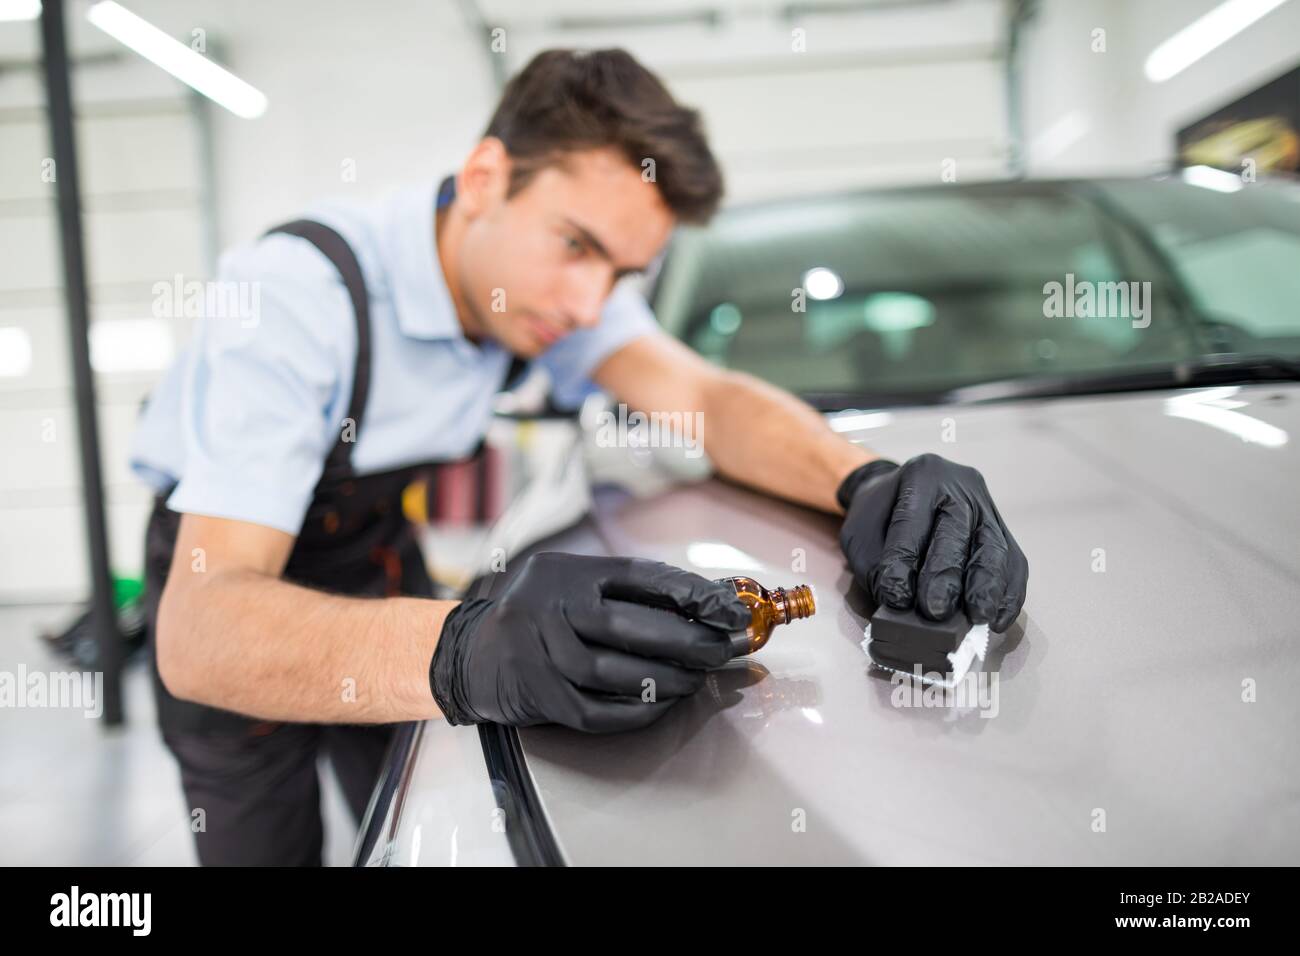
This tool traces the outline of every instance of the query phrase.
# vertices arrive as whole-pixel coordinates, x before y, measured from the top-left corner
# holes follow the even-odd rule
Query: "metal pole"
[[[1026,175],[1026,145],[1024,141],[1022,72],[1020,62],[1021,48],[1024,26],[1037,14],[1037,0],[1014,0],[1010,8],[1005,68],[1005,87],[1008,118],[1008,171],[1013,177],[1022,178]]]
[[[59,230],[79,436],[81,472],[92,585],[92,612],[98,650],[98,666],[103,672],[103,718],[107,726],[121,725],[124,719],[121,689],[123,642],[117,626],[109,564],[93,376],[90,364],[88,334],[88,308],[75,142],[65,30],[63,0],[43,0],[41,19],[44,76],[58,199]]]

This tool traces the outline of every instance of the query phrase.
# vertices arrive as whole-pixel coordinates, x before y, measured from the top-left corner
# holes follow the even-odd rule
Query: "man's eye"
[[[568,252],[575,254],[581,253],[583,250],[583,245],[579,240],[570,236],[564,236],[564,241]]]

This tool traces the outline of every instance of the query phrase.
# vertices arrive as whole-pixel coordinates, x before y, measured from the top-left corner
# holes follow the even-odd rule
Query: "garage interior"
[[[154,494],[129,468],[129,448],[141,406],[193,335],[184,283],[216,276],[220,254],[325,197],[378,198],[398,186],[453,172],[479,136],[507,80],[542,49],[623,47],[661,77],[678,101],[698,107],[727,180],[727,209],[787,200],[797,209],[843,211],[817,197],[942,184],[1114,177],[1235,176],[1180,154],[1180,133],[1283,76],[1293,77],[1290,121],[1300,125],[1300,2],[1226,3],[1218,0],[633,0],[627,2],[488,0],[323,4],[304,1],[128,0],[109,2],[0,0],[0,515],[0,669],[16,680],[85,667],[103,677],[95,711],[15,704],[0,713],[0,865],[189,866],[197,862],[177,769],[158,736],[147,661],[124,633],[137,628],[145,528]],[[541,420],[527,425],[495,424],[489,438],[512,450],[494,511],[516,508],[506,532],[457,498],[440,501],[433,580],[450,596],[482,570],[474,562],[489,541],[512,552],[579,517],[583,506],[528,495],[530,475],[563,471],[573,437],[565,421]],[[151,30],[225,71],[203,93],[131,45],[148,46]],[[336,784],[324,774],[325,863],[354,864],[358,832]],[[1170,38],[1225,6],[1245,26],[1220,29],[1203,50],[1169,49]],[[826,376],[834,355],[800,369],[782,339],[750,341],[811,388]],[[937,243],[997,224],[939,216],[924,242]],[[886,228],[903,243],[925,211],[904,208]],[[1270,175],[1295,180],[1297,160],[1283,158]]]

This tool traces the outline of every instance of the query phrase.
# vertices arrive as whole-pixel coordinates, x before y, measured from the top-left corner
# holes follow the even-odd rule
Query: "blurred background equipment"
[[[1248,161],[1254,172],[1286,173],[1294,174],[1300,171],[1300,65],[1288,72],[1179,131],[1177,137],[1179,160],[1185,166],[1208,166],[1238,173]]]

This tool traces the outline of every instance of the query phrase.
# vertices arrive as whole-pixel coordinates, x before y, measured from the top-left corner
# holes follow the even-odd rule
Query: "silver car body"
[[[983,690],[959,702],[928,697],[870,665],[861,644],[869,606],[850,581],[838,545],[836,519],[711,478],[665,483],[646,494],[598,484],[587,518],[544,544],[548,549],[645,556],[714,578],[745,573],[768,585],[813,584],[819,605],[816,617],[781,628],[763,651],[713,674],[704,690],[643,732],[595,737],[550,726],[519,731],[525,774],[560,859],[571,864],[1295,864],[1300,861],[1300,699],[1300,448],[1300,386],[1267,384],[830,414],[843,435],[898,460],[929,450],[980,468],[1032,565],[1028,601],[1019,621],[990,647]],[[358,862],[400,865],[514,863],[511,802],[490,779],[478,730],[430,722],[406,737],[373,804]]]

